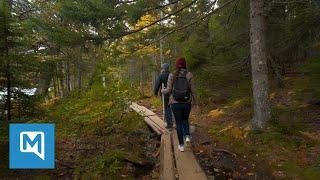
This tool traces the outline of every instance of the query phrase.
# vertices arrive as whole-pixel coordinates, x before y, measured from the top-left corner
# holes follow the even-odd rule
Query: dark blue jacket
[[[162,73],[158,76],[154,86],[154,94],[157,95],[158,95],[159,91],[162,86],[162,82],[164,85],[164,87],[167,87],[167,83],[170,72],[168,71],[162,71],[164,72],[160,72]]]

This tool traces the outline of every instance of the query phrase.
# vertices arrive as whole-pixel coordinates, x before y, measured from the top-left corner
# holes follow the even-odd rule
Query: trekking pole
[[[164,122],[166,122],[165,119],[165,102],[164,93],[162,93],[162,104],[163,114],[163,118]],[[162,87],[164,88],[164,83],[162,83]]]

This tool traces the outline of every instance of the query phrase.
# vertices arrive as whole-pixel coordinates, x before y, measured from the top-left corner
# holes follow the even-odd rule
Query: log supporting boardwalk
[[[161,135],[160,160],[160,179],[165,180],[172,180],[176,179],[185,180],[206,180],[207,178],[204,172],[201,168],[196,159],[191,149],[189,148],[185,148],[185,152],[180,152],[177,147],[178,145],[178,141],[176,132],[169,132],[164,126],[164,121],[155,114],[155,113],[148,109],[135,103],[131,103],[130,108],[132,109],[142,116],[143,116],[146,123],[159,135]]]

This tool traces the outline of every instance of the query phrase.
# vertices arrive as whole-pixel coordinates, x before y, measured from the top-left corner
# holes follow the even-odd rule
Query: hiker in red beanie
[[[162,89],[162,93],[166,94],[170,94],[169,103],[173,112],[175,119],[176,123],[176,127],[179,143],[178,148],[182,153],[184,150],[184,144],[190,144],[191,139],[190,135],[189,124],[189,116],[191,109],[191,101],[194,101],[194,92],[193,77],[192,73],[187,71],[186,65],[186,61],[184,57],[181,57],[176,60],[176,70],[168,76],[167,89]]]
[[[186,62],[184,57],[181,57],[177,59],[176,62],[176,68],[182,68],[186,69]]]

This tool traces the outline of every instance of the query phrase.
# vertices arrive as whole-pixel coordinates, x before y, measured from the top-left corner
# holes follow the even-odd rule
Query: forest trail
[[[158,117],[155,113],[148,109],[135,103],[131,103],[130,108],[132,109],[142,116],[143,116],[146,123],[159,135],[161,135],[160,168],[160,179],[176,179],[176,174],[180,179],[187,180],[191,180],[195,179],[200,180],[208,179],[204,172],[201,168],[195,157],[195,156],[190,148],[186,148],[185,152],[181,152],[177,149],[178,143],[177,135],[175,131],[171,132],[164,127],[164,123],[162,119]]]

